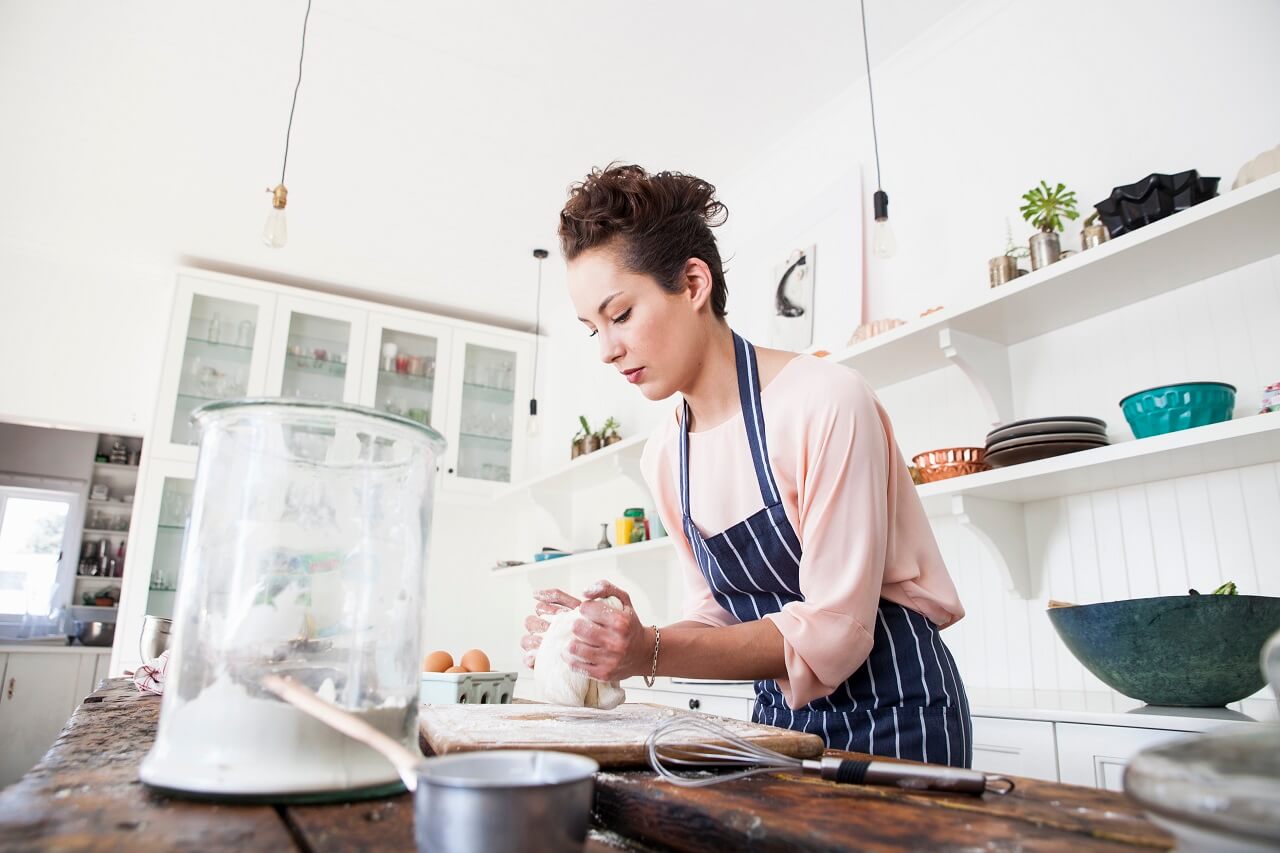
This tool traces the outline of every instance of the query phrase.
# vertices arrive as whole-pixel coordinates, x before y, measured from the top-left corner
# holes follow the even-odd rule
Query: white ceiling
[[[594,166],[616,159],[697,173],[715,182],[739,170],[800,118],[863,78],[857,2],[843,1],[556,0],[453,3],[400,0],[314,0],[288,168],[290,243],[283,251],[267,250],[257,239],[268,205],[264,187],[277,183],[305,1],[236,0],[204,5],[152,1],[123,4],[0,0],[0,112],[14,120],[0,143],[0,226],[44,240],[55,231],[79,244],[170,264],[182,259],[235,270],[389,294],[463,314],[526,322],[531,318],[532,246],[554,247],[555,219],[567,185]],[[873,63],[882,61],[960,5],[962,0],[868,1]]]

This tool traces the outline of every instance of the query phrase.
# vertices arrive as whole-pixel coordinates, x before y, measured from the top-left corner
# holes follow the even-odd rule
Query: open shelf
[[[505,575],[518,574],[545,568],[549,569],[578,568],[586,565],[609,561],[624,560],[640,556],[660,554],[672,548],[672,540],[668,535],[653,540],[608,548],[577,553],[569,556],[538,562],[532,562],[510,567],[496,567],[491,570],[496,574]]]
[[[1028,598],[1032,594],[1024,521],[1024,504],[1035,501],[1280,461],[1280,411],[1131,441],[922,485],[917,490],[930,517],[953,516],[985,544],[1007,573],[1012,590]]]
[[[120,530],[94,529],[86,528],[82,530],[82,534],[103,535],[107,535],[119,538],[128,539],[128,529]]]
[[[832,353],[830,358],[858,370],[875,388],[910,379],[952,364],[960,367],[977,388],[995,423],[1013,420],[1006,347],[1197,282],[1280,253],[1280,173],[1232,191],[985,292],[972,301],[935,312],[845,350]]]
[[[562,466],[538,476],[513,484],[499,494],[499,499],[538,489],[575,490],[599,485],[617,476],[620,467],[635,468],[637,478],[639,461],[647,436],[641,435],[626,438],[598,451],[574,459]]]

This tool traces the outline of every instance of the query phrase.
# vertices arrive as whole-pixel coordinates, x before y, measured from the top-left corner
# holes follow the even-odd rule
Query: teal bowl
[[[1280,629],[1280,598],[1242,595],[1189,595],[1136,599],[1049,609],[1049,619],[1067,648],[1091,673],[1120,693],[1152,705],[1218,707],[1248,697],[1266,685],[1259,655],[1269,636]]]
[[[1127,396],[1119,403],[1136,439],[1144,438],[1230,420],[1234,409],[1236,388],[1229,384],[1217,382],[1187,383],[1151,388]]]

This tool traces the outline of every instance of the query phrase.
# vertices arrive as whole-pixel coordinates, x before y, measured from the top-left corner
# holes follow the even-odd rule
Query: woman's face
[[[684,388],[696,370],[699,344],[702,338],[698,309],[707,299],[698,297],[698,284],[677,295],[667,292],[649,275],[633,273],[618,265],[609,249],[597,249],[583,253],[567,265],[567,278],[571,300],[579,318],[590,333],[596,337],[602,361],[616,368],[627,381],[636,385],[649,400],[662,400]]]

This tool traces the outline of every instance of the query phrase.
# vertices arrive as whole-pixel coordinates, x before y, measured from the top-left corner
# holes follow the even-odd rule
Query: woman
[[[856,372],[818,358],[751,346],[726,324],[726,283],[712,228],[723,221],[726,211],[706,181],[675,173],[648,174],[638,166],[613,166],[593,173],[572,188],[559,227],[572,301],[589,334],[598,338],[601,357],[652,401],[682,395],[671,417],[665,417],[646,445],[641,467],[663,523],[674,539],[685,576],[684,621],[662,627],[643,625],[626,592],[603,580],[587,590],[583,602],[560,590],[540,590],[522,642],[530,666],[551,613],[581,605],[566,655],[571,667],[601,681],[652,675],[755,680],[754,721],[819,734],[831,747],[966,767],[972,762],[972,740],[966,691],[939,631],[964,615],[886,415],[869,386]],[[620,612],[598,600],[613,595],[625,605]]]

